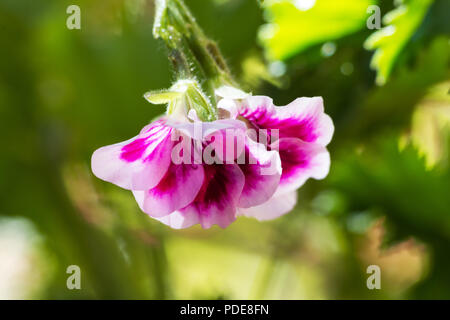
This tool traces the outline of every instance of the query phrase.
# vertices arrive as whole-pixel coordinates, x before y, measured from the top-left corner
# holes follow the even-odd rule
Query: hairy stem
[[[215,100],[214,89],[224,84],[233,85],[234,83],[225,61],[220,52],[215,42],[207,38],[182,0],[156,0],[156,12],[153,33],[155,38],[161,38],[165,43],[169,51],[169,58],[179,79],[195,79],[200,85],[202,90],[210,101],[214,113],[217,113]]]

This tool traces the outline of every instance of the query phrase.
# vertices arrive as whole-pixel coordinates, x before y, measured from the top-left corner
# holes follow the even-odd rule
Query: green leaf
[[[340,1],[332,0],[300,1],[288,0],[276,1],[272,0],[265,3],[265,12],[269,23],[265,25],[260,29],[259,38],[265,47],[269,58],[276,60],[284,60],[295,55],[313,45],[339,38],[346,35],[357,31],[364,27],[367,15],[367,8],[375,2],[372,0],[354,0]],[[313,5],[308,9],[307,4]]]
[[[371,34],[364,44],[364,47],[369,50],[376,50],[371,61],[371,67],[377,71],[376,83],[382,85],[386,82],[390,75],[397,59],[402,50],[411,38],[423,20],[433,0],[401,0],[399,6],[385,15],[382,22],[387,26]]]

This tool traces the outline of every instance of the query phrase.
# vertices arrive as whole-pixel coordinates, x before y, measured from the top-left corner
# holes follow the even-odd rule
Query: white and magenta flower
[[[265,143],[268,150],[276,150],[280,155],[282,170],[280,182],[276,192],[270,200],[261,205],[244,210],[240,210],[240,214],[257,218],[259,220],[273,219],[290,211],[296,203],[297,189],[303,185],[308,178],[321,179],[325,178],[329,172],[330,162],[330,157],[326,147],[331,140],[334,131],[334,127],[331,118],[324,113],[323,101],[321,97],[304,98],[298,98],[286,106],[279,107],[274,105],[270,97],[245,95],[233,88],[223,87],[218,90],[218,95],[222,97],[218,105],[226,116],[244,121],[250,130],[250,135],[254,140]],[[261,141],[261,135],[254,135],[255,131],[264,131],[263,140],[267,137],[267,141]]]
[[[130,140],[98,149],[92,155],[92,170],[97,177],[132,191],[141,210],[156,219],[174,228],[185,228],[199,223],[205,229],[215,224],[225,228],[240,215],[250,216],[262,220],[272,219],[290,211],[296,204],[296,191],[308,178],[323,179],[328,173],[330,160],[326,145],[330,142],[333,132],[332,120],[324,113],[322,98],[300,98],[285,107],[275,107],[269,97],[252,96],[230,87],[222,87],[217,92],[220,120],[201,122],[196,115],[198,110],[186,108],[185,100],[179,98],[176,108],[176,117],[168,115],[144,127],[138,135]],[[260,130],[265,135],[257,135]]]

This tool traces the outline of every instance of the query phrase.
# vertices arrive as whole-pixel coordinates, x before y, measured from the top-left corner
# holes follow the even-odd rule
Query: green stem
[[[156,0],[156,13],[153,32],[155,38],[161,38],[165,43],[169,50],[169,58],[179,79],[194,79],[198,81],[205,94],[209,98],[215,113],[216,111],[214,89],[224,84],[233,85],[234,83],[227,66],[217,46],[214,42],[207,38],[182,0]]]

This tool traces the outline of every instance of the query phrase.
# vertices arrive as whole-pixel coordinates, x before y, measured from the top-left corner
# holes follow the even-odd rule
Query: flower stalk
[[[169,59],[172,64],[178,80],[190,79],[198,82],[204,95],[208,98],[210,106],[205,107],[204,109],[210,109],[212,114],[201,120],[208,121],[213,120],[217,118],[217,111],[214,90],[223,85],[233,85],[234,83],[224,59],[221,54],[215,42],[207,38],[182,0],[156,0],[156,11],[153,32],[154,37],[162,39],[169,50]]]

